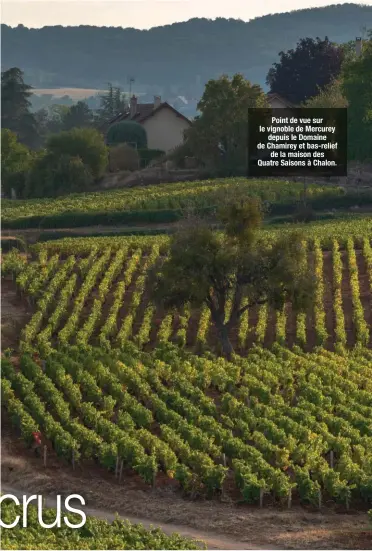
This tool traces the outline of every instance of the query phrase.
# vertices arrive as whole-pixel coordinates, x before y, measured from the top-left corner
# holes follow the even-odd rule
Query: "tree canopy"
[[[47,150],[56,156],[68,155],[74,157],[79,157],[82,161],[91,171],[92,175],[95,180],[99,179],[104,173],[107,167],[108,161],[108,151],[102,136],[96,129],[90,128],[73,128],[72,130],[63,132],[50,136],[46,144]]]
[[[269,245],[259,240],[259,231],[262,221],[262,210],[258,200],[241,197],[233,200],[220,210],[219,217],[224,229],[220,234],[203,221],[193,219],[176,233],[172,238],[169,255],[153,271],[153,298],[168,309],[175,307],[179,308],[188,303],[198,307],[205,305],[209,308],[212,321],[216,327],[224,354],[230,356],[233,351],[230,339],[231,330],[238,322],[243,313],[251,306],[267,303],[277,309],[282,308],[286,301],[291,302],[294,309],[299,310],[307,308],[311,303],[314,290],[314,281],[307,271],[300,266],[306,266],[306,262],[300,262],[306,253],[302,243],[302,235],[294,233]],[[232,302],[228,313],[228,300]]]
[[[348,106],[348,102],[343,93],[343,87],[341,78],[334,80],[319,91],[317,95],[309,99],[303,104],[307,107],[312,108],[344,108]]]
[[[108,83],[108,89],[106,93],[99,95],[100,101],[99,117],[101,122],[107,122],[111,119],[118,115],[127,111],[128,107],[128,100],[126,95],[122,91],[120,87],[114,87],[112,83]]]
[[[85,101],[78,101],[77,103],[68,108],[64,115],[62,119],[62,126],[63,130],[70,130],[73,128],[82,128],[91,127],[94,122],[94,118],[93,111],[90,109]]]
[[[28,198],[45,197],[53,197],[70,193],[87,191],[94,181],[91,169],[83,161],[80,156],[75,156],[63,153],[58,155],[50,150],[44,153],[41,153],[34,163],[26,179],[24,194],[23,195]]]
[[[364,42],[361,56],[346,63],[343,73],[343,92],[348,102],[348,145],[351,159],[362,161],[372,161],[372,49],[372,30],[369,34],[369,39]]]
[[[30,168],[32,160],[32,155],[29,149],[18,141],[16,134],[8,129],[4,128],[1,131],[1,165],[2,187],[3,191],[7,196],[11,196],[11,191],[13,188],[18,197],[22,193],[25,181],[26,173]]]
[[[296,49],[291,49],[287,51],[281,51],[279,54],[279,62],[274,63],[272,68],[268,71],[266,82],[269,87],[271,92],[279,94],[295,104],[300,104],[318,94],[318,92],[331,83],[340,74],[345,52],[343,48],[330,42],[327,36],[323,41],[318,36],[315,40],[311,38],[302,38],[298,43]]]
[[[3,71],[1,75],[1,122],[2,128],[7,128],[16,134],[21,142],[31,147],[36,147],[38,144],[38,136],[36,120],[30,110],[31,104],[30,99],[32,87],[24,82],[24,74],[19,68],[14,67],[6,71]]]
[[[236,74],[230,79],[226,74],[215,80],[210,80],[206,85],[204,93],[198,105],[201,115],[196,118],[193,124],[185,133],[185,138],[192,154],[205,163],[218,167],[228,173],[234,174],[239,171],[246,171],[248,107],[268,107],[266,96],[259,85],[252,84],[240,74]]]

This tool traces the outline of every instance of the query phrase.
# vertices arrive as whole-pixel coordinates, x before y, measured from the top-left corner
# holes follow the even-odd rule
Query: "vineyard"
[[[2,219],[5,226],[9,223],[18,221],[20,224],[27,219],[37,216],[41,217],[60,216],[67,213],[71,213],[75,216],[81,214],[128,211],[178,209],[189,206],[200,207],[208,207],[214,204],[222,192],[233,192],[235,188],[243,191],[247,194],[258,197],[265,201],[279,202],[298,199],[303,191],[303,184],[294,182],[247,180],[240,178],[229,178],[190,182],[170,183],[153,186],[140,187],[132,189],[120,189],[102,192],[93,192],[68,195],[54,199],[10,200],[2,200]],[[310,185],[308,189],[309,198],[322,196],[326,192],[333,198],[344,195],[343,189],[336,187],[324,187],[317,185]]]
[[[167,536],[159,529],[146,530],[140,525],[135,525],[117,518],[111,525],[105,521],[90,516],[82,528],[75,529],[64,527],[42,528],[38,520],[38,511],[34,505],[28,505],[27,528],[16,527],[8,530],[2,530],[2,549],[41,549],[59,549],[93,549],[167,549],[171,550],[184,549],[201,549],[203,545],[177,535]],[[5,523],[12,523],[17,514],[22,515],[21,507],[17,507],[13,502],[6,501],[2,506],[2,518]],[[56,518],[56,511],[52,509],[43,509],[42,517],[45,523],[53,526]],[[68,515],[70,522],[75,523],[81,520],[79,515],[75,521],[75,515]]]
[[[309,312],[296,315],[289,304],[275,313],[264,304],[247,310],[230,337],[236,352],[230,362],[214,355],[219,343],[207,307],[196,311],[189,303],[180,311],[164,312],[150,300],[150,270],[168,251],[169,237],[93,238],[70,239],[41,243],[31,248],[27,256],[14,250],[2,258],[2,272],[31,311],[20,335],[18,352],[7,351],[2,363],[2,400],[7,419],[27,446],[32,447],[35,433],[41,432],[46,453],[76,471],[90,465],[109,472],[112,479],[123,486],[128,475],[151,487],[164,484],[181,490],[186,496],[221,496],[262,506],[278,503],[290,508],[293,502],[320,508],[331,502],[346,508],[370,508],[372,497],[372,273],[371,219],[308,224],[302,245],[307,269],[316,275],[315,300]],[[265,246],[294,226],[262,230],[258,237]],[[235,295],[232,291],[226,306],[226,317]]]
[[[21,349],[27,353],[36,348],[47,352],[53,347],[60,344],[95,345],[107,350],[123,346],[129,339],[145,350],[150,350],[160,343],[172,342],[197,352],[216,349],[218,341],[207,306],[198,311],[187,305],[180,311],[165,312],[150,301],[149,269],[167,252],[168,237],[162,236],[137,238],[97,238],[69,239],[38,245],[33,260],[27,261],[13,254],[6,255],[3,265],[3,273],[12,274],[19,294],[27,299],[33,310],[33,314],[21,333]],[[271,311],[265,304],[248,309],[231,335],[235,350],[244,355],[254,343],[269,347],[276,343],[289,346],[298,345],[309,351],[319,345],[331,350],[339,350],[357,345],[370,347],[372,342],[372,252],[368,221],[356,223],[312,225],[307,232],[307,240],[302,242],[307,251],[307,266],[316,276],[316,290],[314,306],[307,313],[296,314],[288,303],[281,312]],[[276,231],[263,231],[263,240],[275,239]],[[227,316],[234,297],[232,292],[226,307]],[[242,306],[249,299],[243,296]]]
[[[222,359],[195,356],[168,345],[150,353],[143,353],[128,345],[122,349],[106,353],[101,349],[70,346],[51,353],[46,359],[24,354],[17,362],[4,359],[2,369],[2,401],[10,420],[27,445],[32,445],[34,431],[42,431],[45,445],[75,470],[90,462],[96,462],[120,482],[124,473],[133,472],[147,484],[155,486],[160,477],[176,483],[190,496],[225,494],[264,506],[269,503],[281,502],[290,507],[293,500],[319,507],[329,499],[347,508],[372,503],[372,352],[366,348],[340,355],[320,349],[313,353],[303,353],[299,347],[291,351],[276,344],[273,351],[256,346],[245,359],[237,355],[232,363]]]
[[[201,217],[215,219],[217,210],[220,206],[225,204],[227,197],[240,196],[260,198],[264,207],[264,211],[267,222],[274,223],[285,222],[292,217],[303,219],[301,214],[303,207],[304,183],[272,180],[260,181],[241,178],[225,178],[227,179],[169,184],[68,195],[52,199],[12,200],[2,200],[2,229],[30,230],[53,229],[62,230],[95,226],[109,227],[117,231],[121,227],[127,230],[129,226],[141,225],[148,229],[148,225],[157,224],[167,225],[181,220],[187,214],[196,213]],[[309,184],[306,189],[307,205],[316,218],[336,218],[337,209],[341,209],[343,215],[347,214],[357,217],[356,209],[362,207],[361,213],[372,206],[372,192],[368,190],[358,192],[330,185],[322,186]]]

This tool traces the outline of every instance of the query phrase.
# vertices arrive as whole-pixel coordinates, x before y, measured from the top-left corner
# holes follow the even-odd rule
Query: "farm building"
[[[168,152],[183,142],[183,132],[191,125],[191,121],[167,102],[162,102],[160,96],[154,96],[154,103],[138,103],[137,97],[132,95],[128,112],[120,114],[109,121],[106,131],[113,124],[124,121],[134,121],[141,124],[145,128],[147,135],[147,144],[149,149],[156,149]]]

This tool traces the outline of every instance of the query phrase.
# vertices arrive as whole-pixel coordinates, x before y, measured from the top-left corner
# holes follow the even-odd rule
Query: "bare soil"
[[[41,459],[37,458],[18,441],[8,437],[6,426],[3,431],[2,448],[2,491],[25,494],[36,493],[52,499],[56,494],[65,495],[77,493],[85,498],[88,513],[111,521],[115,512],[133,522],[140,522],[146,526],[158,526],[168,533],[174,532],[206,542],[209,549],[370,549],[372,533],[365,513],[351,511],[347,514],[327,508],[320,512],[295,506],[291,510],[274,508],[264,504],[264,509],[215,500],[187,500],[168,487],[149,489],[138,483],[135,477],[125,477],[121,484],[97,472],[92,468],[74,472],[52,458],[44,469]]]
[[[17,294],[15,282],[5,278],[1,280],[1,349],[4,350],[8,348],[16,348],[18,344],[21,330],[29,320],[32,314],[32,310],[28,304],[26,298],[22,298]]]

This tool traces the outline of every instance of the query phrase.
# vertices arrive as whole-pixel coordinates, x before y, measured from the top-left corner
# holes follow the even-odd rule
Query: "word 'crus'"
[[[54,522],[50,524],[46,524],[43,520],[43,499],[42,495],[33,495],[29,497],[25,496],[22,497],[22,527],[27,528],[27,508],[31,501],[37,500],[38,522],[42,528],[48,528],[61,527],[62,518],[61,495],[57,495],[56,512],[56,518]],[[73,529],[78,529],[85,525],[86,521],[86,514],[81,510],[70,506],[69,503],[71,499],[76,499],[80,501],[82,505],[85,505],[85,501],[83,497],[77,494],[71,494],[65,498],[64,506],[67,511],[80,515],[83,520],[77,524],[72,523],[67,516],[63,516],[63,520],[66,526]],[[12,523],[6,524],[2,519],[0,513],[0,526],[7,529],[16,527],[20,521],[21,515],[17,515],[15,519]],[[5,499],[13,500],[17,506],[21,505],[20,500],[15,496],[11,494],[7,494],[0,497],[0,507]]]

